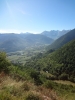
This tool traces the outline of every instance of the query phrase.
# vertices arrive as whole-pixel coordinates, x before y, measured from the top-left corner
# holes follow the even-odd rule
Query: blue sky
[[[66,29],[66,30],[75,28],[75,0],[0,0],[0,33],[3,32],[13,32],[18,33],[23,32],[40,33],[43,31],[48,30],[46,31],[55,30],[61,30]]]

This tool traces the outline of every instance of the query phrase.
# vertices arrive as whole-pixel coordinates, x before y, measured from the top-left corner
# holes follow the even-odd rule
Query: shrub
[[[37,80],[39,77],[39,75],[40,73],[36,71],[31,71],[30,75],[32,79],[33,78],[35,79],[33,80]]]
[[[31,93],[29,93],[26,98],[25,100],[40,100],[40,97],[38,95]]]
[[[46,81],[44,84],[45,87],[48,88],[53,89],[54,87],[54,82],[50,81]]]
[[[64,73],[65,74],[61,74],[59,77],[60,80],[68,80],[68,75]]]
[[[21,87],[24,91],[29,91],[30,89],[30,88],[26,82],[24,83],[23,84]]]
[[[72,76],[70,76],[69,79],[69,81],[74,82],[75,82],[75,78]]]
[[[53,80],[57,80],[57,77],[55,76],[49,76],[49,78],[47,79]]]
[[[31,78],[35,79],[34,80],[35,85],[41,85],[43,83],[41,79],[40,78],[40,72],[34,71],[33,70],[30,74]]]
[[[0,93],[0,100],[12,100],[11,96],[7,93],[5,92],[7,91]]]
[[[21,96],[22,92],[22,90],[19,90],[21,89],[14,86],[10,86],[12,87],[8,87],[7,89],[10,93],[11,95],[16,96]]]
[[[6,58],[6,53],[2,52],[0,52],[0,72],[2,72],[2,71],[6,73],[9,73],[9,68],[8,67],[10,64],[8,60]]]

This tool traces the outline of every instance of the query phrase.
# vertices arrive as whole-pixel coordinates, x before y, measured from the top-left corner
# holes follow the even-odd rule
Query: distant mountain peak
[[[53,30],[49,31],[44,31],[40,34],[42,34],[55,40],[56,39],[60,37],[70,31],[71,30],[61,30],[63,31],[56,30]]]
[[[75,39],[75,29],[74,29],[70,31],[59,38],[52,43],[49,47],[51,49],[57,49],[61,47],[65,44],[69,42],[74,39]]]

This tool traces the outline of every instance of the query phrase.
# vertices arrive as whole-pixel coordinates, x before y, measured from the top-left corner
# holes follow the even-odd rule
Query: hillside
[[[32,77],[29,76],[33,76],[28,73],[32,71],[32,69],[24,69],[21,65],[20,67],[18,66],[14,66],[10,63],[9,62],[6,58],[6,54],[4,52],[0,52],[0,100],[46,100],[44,99],[49,100],[53,100],[58,98],[54,91],[54,90],[50,92],[50,91],[43,86],[38,86],[36,83],[35,85]],[[44,92],[45,90],[46,92],[46,93]],[[37,76],[39,77],[38,74]],[[39,83],[38,80],[37,82]]]
[[[75,83],[75,40],[74,40],[70,42],[65,45],[61,48],[52,53],[49,53],[49,50],[47,53],[43,54],[40,54],[36,56],[38,57],[34,57],[27,62],[25,66],[32,67],[38,70],[41,70],[46,72],[46,71],[52,74],[57,78],[55,79],[64,79],[65,78],[67,80],[74,81]]]
[[[68,75],[68,79],[69,79],[73,78],[71,79],[75,78],[75,40],[72,40],[72,41],[65,45],[61,48],[55,52],[51,55],[51,59],[53,59],[55,63],[56,61],[59,65],[58,64],[57,68],[55,68],[56,73],[60,76],[60,75],[64,74],[63,73]],[[74,81],[75,83],[75,80]]]
[[[0,100],[67,100],[65,99],[70,100],[74,99],[72,100],[74,100],[75,96],[75,84],[70,82],[70,83],[67,84],[66,81],[64,84],[59,82],[56,82],[52,81],[45,75],[49,74],[45,72],[46,73],[41,73],[41,71],[36,70],[32,68],[27,67],[27,68],[23,66],[17,65],[16,66],[11,64],[6,57],[6,54],[4,52],[0,52]]]
[[[61,47],[65,44],[69,42],[74,39],[75,39],[75,29],[74,29],[70,31],[56,40],[49,46],[47,47],[50,49],[57,49]]]
[[[11,33],[13,34],[0,34],[0,50],[2,50],[8,52],[18,51],[23,50],[27,48],[40,46],[45,45],[51,44],[53,41],[53,39],[47,37],[39,34],[28,34],[30,33],[26,34],[17,34]]]
[[[41,34],[51,38],[55,40],[62,36],[63,35],[69,32],[71,30],[61,30],[63,31],[56,30],[52,30],[50,31],[45,31],[41,33]]]

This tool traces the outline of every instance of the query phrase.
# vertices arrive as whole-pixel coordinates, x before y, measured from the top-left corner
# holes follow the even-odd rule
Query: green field
[[[28,59],[29,59],[34,56],[35,56],[39,53],[41,52],[41,53],[45,52],[45,47],[40,48],[38,47],[36,48],[30,48],[23,51],[20,51],[7,53],[7,57],[11,62],[15,63],[19,63],[24,65]]]

